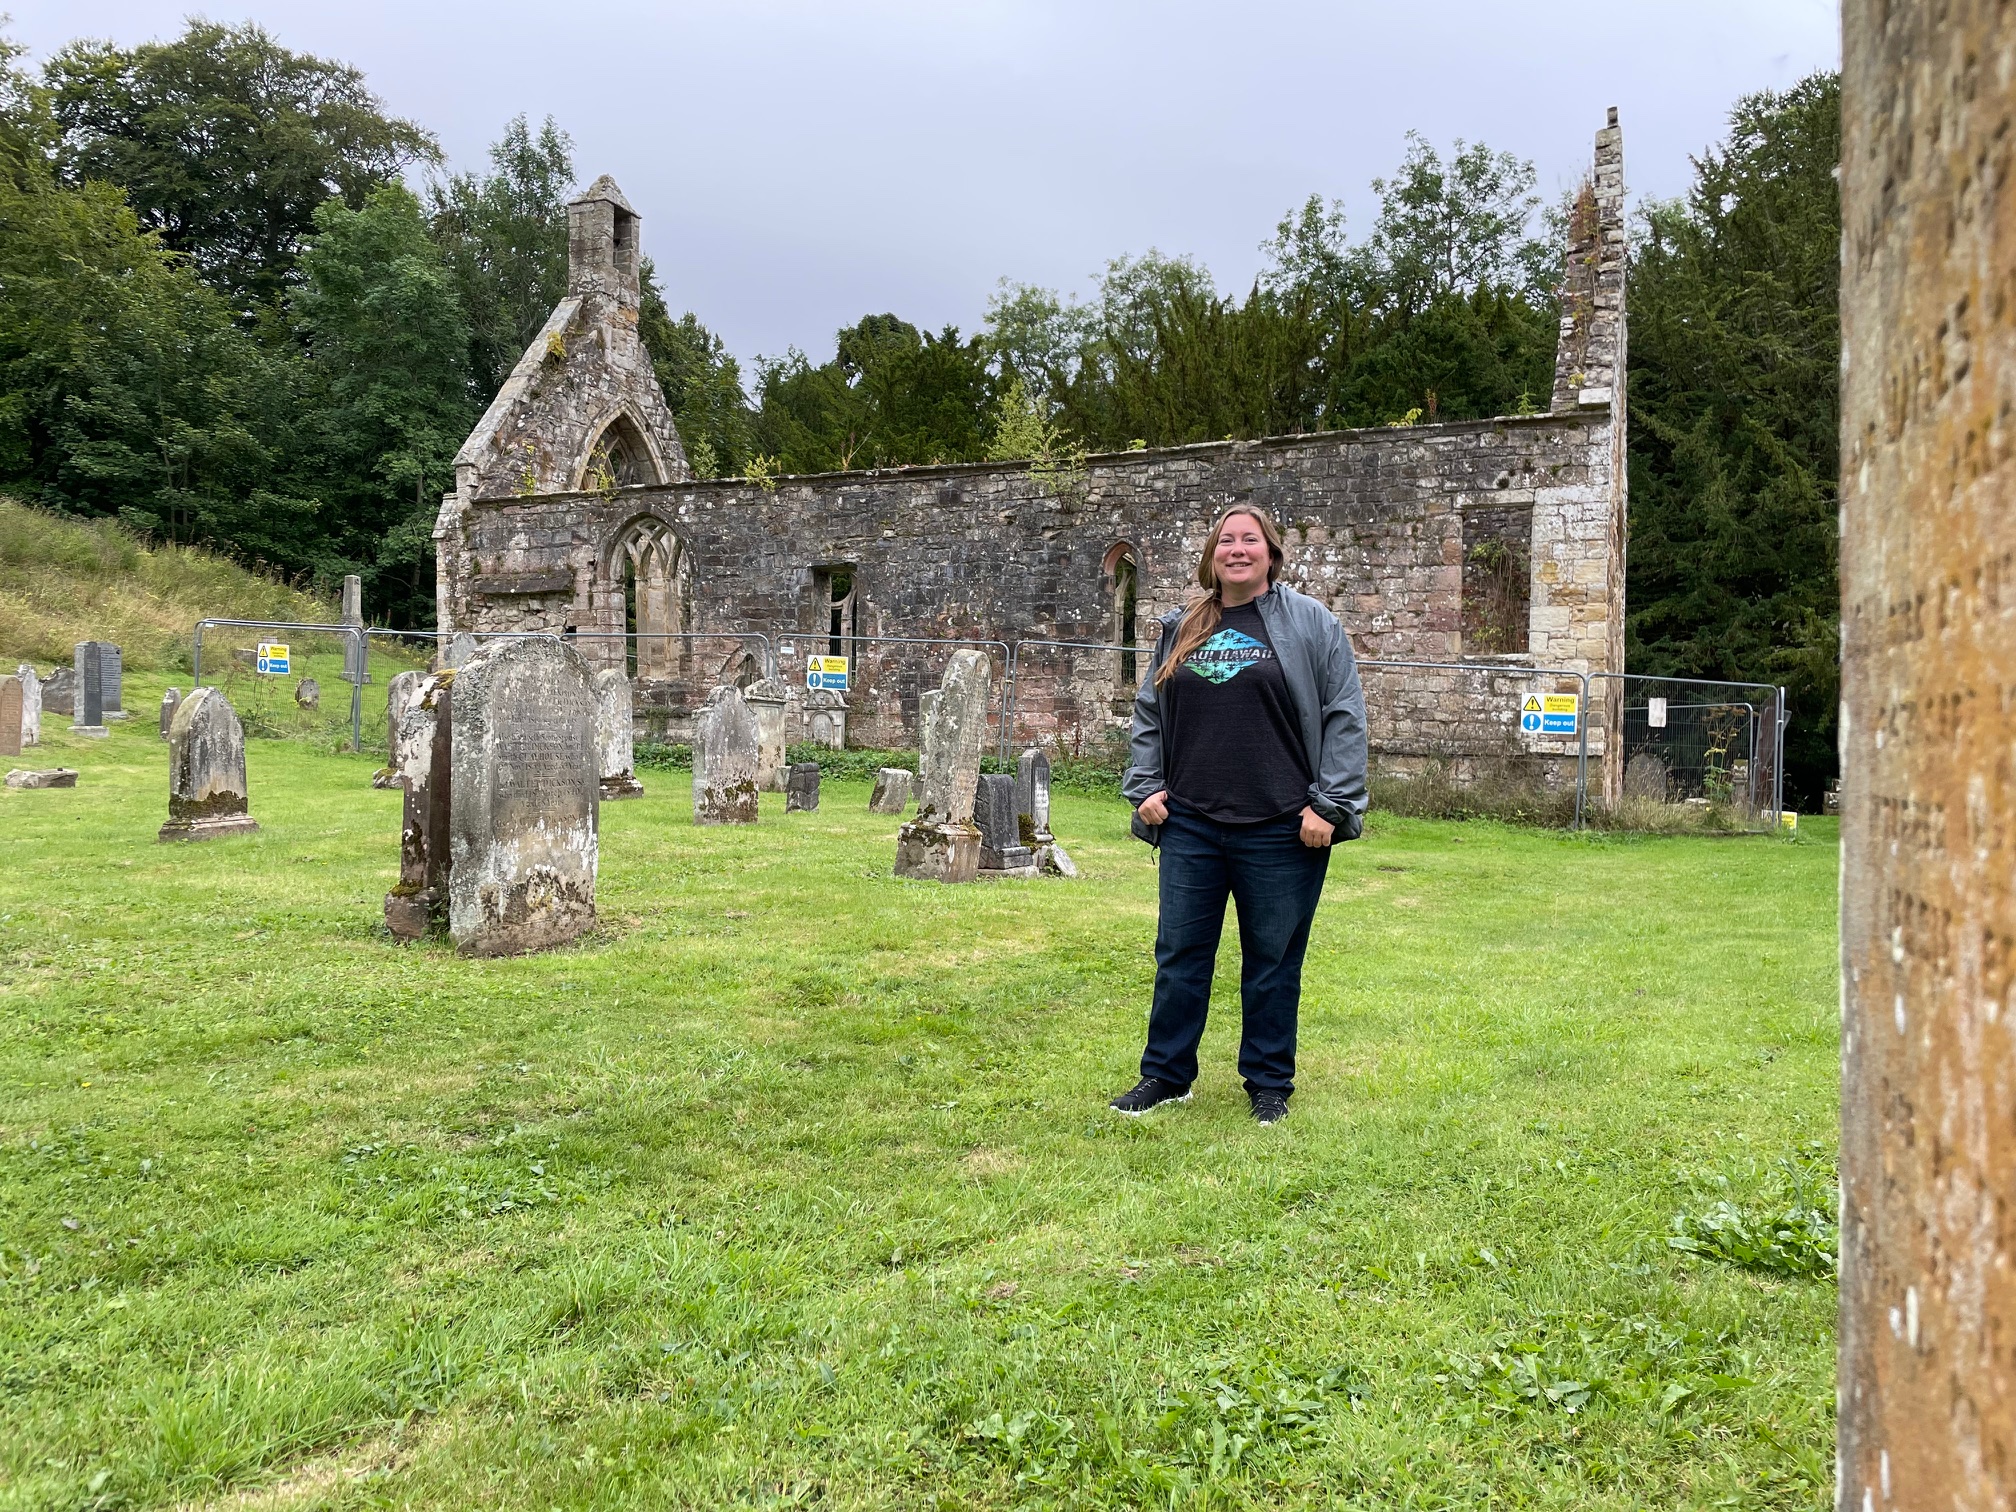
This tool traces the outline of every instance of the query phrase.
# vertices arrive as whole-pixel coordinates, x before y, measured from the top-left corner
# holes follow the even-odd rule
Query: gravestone
[[[443,653],[442,668],[448,670],[459,670],[476,654],[477,642],[473,634],[459,631],[451,636]]]
[[[169,818],[157,834],[160,841],[197,840],[257,831],[258,825],[249,815],[243,726],[220,688],[201,686],[182,702],[171,725],[169,769]]]
[[[991,671],[985,653],[970,648],[954,652],[939,689],[919,697],[924,747],[920,758],[917,817],[899,831],[895,874],[958,884],[974,880],[979,869],[980,833],[973,821],[982,746],[986,735]]]
[[[622,668],[606,668],[594,674],[598,713],[599,788],[603,801],[640,797],[645,792],[634,773],[634,727],[633,684]]]
[[[108,642],[88,641],[77,644],[73,652],[73,663],[80,680],[87,662],[95,667],[99,697],[100,718],[92,722],[103,724],[107,718],[127,718],[123,708],[123,662],[119,646]]]
[[[23,745],[27,746],[40,744],[43,685],[32,664],[22,663],[17,674],[23,688]]]
[[[402,789],[402,723],[423,695],[423,691],[430,678],[437,675],[418,671],[406,671],[395,674],[387,683],[387,718],[388,740],[387,763],[372,774],[371,785],[375,790]],[[409,738],[420,738],[409,733]]]
[[[41,686],[41,705],[43,710],[50,713],[74,717],[76,680],[73,668],[68,666],[58,666]]]
[[[792,763],[787,772],[785,812],[812,812],[818,809],[820,792],[820,768],[817,762]]]
[[[23,698],[21,681],[16,677],[0,678],[0,755],[10,756],[19,755],[23,747],[22,730],[22,716]]]
[[[164,740],[169,739],[173,718],[181,702],[181,694],[176,687],[171,686],[164,691],[159,710],[159,737]]]
[[[346,636],[344,643],[344,665],[342,677],[345,682],[360,683],[367,680],[368,644],[362,636]],[[361,577],[352,573],[343,579],[341,602],[341,623],[346,626],[362,627],[365,623],[362,610]]]
[[[979,874],[984,877],[1034,877],[1039,874],[1035,852],[1021,842],[1016,799],[1016,778],[1006,774],[983,774],[978,777],[974,813],[980,836]]]
[[[399,881],[384,900],[384,917],[389,931],[399,939],[421,939],[446,916],[449,894],[452,775],[452,696],[455,674],[405,672],[392,680],[415,679],[400,692],[398,722],[392,736],[391,785],[403,791]]]
[[[913,776],[908,770],[900,768],[880,768],[877,774],[871,796],[869,808],[874,813],[900,815],[906,811],[910,797]]]
[[[753,823],[758,820],[758,792],[757,781],[758,735],[755,717],[738,689],[725,685],[712,690],[696,722],[693,750],[693,793],[695,822],[702,825]]]
[[[498,640],[479,650],[454,675],[450,714],[449,929],[458,950],[467,956],[513,955],[560,945],[594,926],[599,814],[599,759],[594,678],[577,650],[563,641],[542,637]]]
[[[297,706],[305,710],[319,710],[320,689],[318,680],[312,677],[303,677],[297,684],[294,695]]]
[[[1665,803],[1669,801],[1671,793],[1670,775],[1666,763],[1657,755],[1647,751],[1642,751],[1630,758],[1624,773],[1623,791],[1626,797]]]
[[[785,791],[785,778],[788,706],[788,685],[779,678],[761,678],[744,690],[744,698],[756,720],[758,733],[758,786],[760,791]]]
[[[98,653],[100,642],[82,642],[75,645],[73,670],[75,691],[72,734],[100,738],[108,734],[104,721],[103,682],[104,662]]]
[[[77,784],[78,773],[73,769],[58,768],[51,770],[33,770],[17,769],[8,772],[4,780],[7,787],[21,789],[62,788],[74,788]]]
[[[846,747],[848,706],[844,695],[835,689],[818,688],[805,690],[803,706],[806,714],[809,742],[823,748],[839,750]]]
[[[1055,838],[1050,825],[1051,797],[1051,766],[1047,754],[1036,748],[1028,748],[1019,757],[1016,779],[1016,806],[1022,843],[1034,850],[1039,869],[1046,874],[1072,878],[1078,875],[1076,865]]]

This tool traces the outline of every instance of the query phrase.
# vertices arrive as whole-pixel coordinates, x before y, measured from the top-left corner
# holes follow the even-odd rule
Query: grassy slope
[[[1834,1137],[1835,1048],[1832,831],[1809,820],[1805,840],[1618,840],[1388,818],[1336,856],[1311,965],[1295,1116],[1273,1131],[1251,1127],[1232,1073],[1236,998],[1213,1021],[1196,1102],[1136,1123],[1101,1109],[1132,1077],[1150,974],[1154,873],[1115,802],[1062,798],[1057,816],[1086,880],[952,889],[891,879],[893,822],[865,814],[865,786],[829,784],[824,809],[742,831],[695,830],[681,778],[653,773],[647,799],[604,808],[603,935],[583,947],[519,961],[461,962],[441,947],[394,948],[374,926],[395,865],[397,797],[364,786],[373,760],[260,740],[250,753],[257,838],[157,848],[165,782],[161,745],[130,725],[87,747],[57,732],[49,755],[84,769],[79,790],[0,794],[0,1340],[0,1506],[163,1506],[245,1482],[289,1506],[1214,1506],[1823,1506],[1831,1435],[1833,1287],[1756,1275],[1674,1253],[1663,1241],[1675,1211],[1761,1190],[1771,1158]]]
[[[8,670],[23,657],[45,664],[70,662],[76,641],[106,639],[120,645],[127,668],[187,669],[191,629],[197,619],[213,615],[326,623],[333,619],[332,606],[314,596],[271,581],[208,552],[171,546],[147,548],[112,522],[85,522],[60,518],[0,496],[0,645],[9,648]]]

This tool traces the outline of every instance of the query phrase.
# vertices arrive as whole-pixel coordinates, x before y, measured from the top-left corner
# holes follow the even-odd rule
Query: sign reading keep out
[[[262,674],[280,675],[291,673],[290,646],[286,643],[259,643],[256,652],[256,671]]]
[[[809,655],[807,659],[807,687],[811,689],[822,689],[845,692],[849,687],[849,663],[847,657],[827,655]]]
[[[1528,694],[1521,704],[1520,725],[1522,732],[1529,735],[1572,736],[1579,731],[1579,696],[1572,694]]]

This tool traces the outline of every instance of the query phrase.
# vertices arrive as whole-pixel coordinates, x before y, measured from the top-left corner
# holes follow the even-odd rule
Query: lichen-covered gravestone
[[[544,637],[491,642],[455,673],[452,697],[449,928],[458,950],[469,956],[513,955],[558,946],[594,926],[599,824],[599,745],[592,673],[572,645]]]
[[[432,674],[416,671],[406,671],[394,675],[387,684],[388,762],[372,774],[372,785],[376,790],[402,789],[402,733]],[[410,741],[421,737],[415,729],[406,738]]]
[[[83,642],[75,644],[73,656],[75,691],[71,733],[96,738],[109,734],[104,722],[103,662],[98,653],[100,642]]]
[[[196,840],[257,831],[259,825],[249,816],[244,737],[241,723],[225,695],[215,687],[199,687],[180,704],[171,727],[169,769],[170,781],[169,818],[157,834],[161,841]]]
[[[975,807],[975,820],[981,834],[979,872],[983,877],[1035,877],[1038,873],[1035,853],[1022,843],[1016,808],[1016,779],[1006,774],[983,774],[978,777]]]
[[[820,790],[820,768],[817,762],[792,763],[787,772],[785,812],[812,812],[818,809]]]
[[[744,698],[756,720],[758,732],[758,786],[761,791],[785,791],[786,746],[788,706],[788,685],[779,678],[762,678],[751,684],[744,692]]]
[[[42,685],[33,664],[19,664],[18,674],[23,690],[22,738],[24,746],[40,744],[42,697]]]
[[[644,790],[634,774],[634,716],[632,683],[623,669],[606,668],[594,674],[598,710],[599,772],[600,797],[605,800],[641,797]]]
[[[467,664],[476,652],[477,644],[475,636],[467,632],[458,632],[450,637],[447,646],[441,654],[441,667],[447,670],[456,670]]]
[[[712,690],[696,722],[693,752],[693,793],[695,822],[702,825],[753,823],[758,819],[758,789],[757,780],[758,734],[755,718],[738,689],[726,685]]]
[[[1022,843],[1034,851],[1039,869],[1046,874],[1075,878],[1078,874],[1075,864],[1051,832],[1051,768],[1049,758],[1040,749],[1028,748],[1019,757],[1016,779],[1016,806]]]
[[[21,682],[18,677],[0,678],[0,755],[19,755],[22,749],[22,713],[23,699]]]
[[[897,815],[904,813],[909,801],[913,776],[908,770],[900,768],[880,768],[877,773],[870,800],[870,812]]]
[[[456,674],[407,672],[394,678],[413,678],[399,701],[399,719],[392,736],[391,785],[404,790],[399,881],[385,899],[384,914],[388,929],[398,938],[416,939],[425,935],[446,912],[449,890],[452,781],[452,691]]]
[[[312,677],[303,677],[297,684],[294,695],[297,706],[305,710],[318,710],[320,695],[319,680]]]
[[[924,745],[920,759],[917,817],[899,831],[895,873],[900,876],[960,883],[974,881],[979,867],[980,833],[973,821],[981,752],[986,733],[991,671],[985,654],[972,648],[955,652],[939,689],[920,698]]]
[[[171,686],[164,691],[159,710],[159,737],[164,740],[169,739],[175,714],[182,700],[179,688]]]

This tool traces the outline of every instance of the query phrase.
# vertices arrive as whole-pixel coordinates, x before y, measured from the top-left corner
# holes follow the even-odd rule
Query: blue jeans
[[[1241,954],[1242,1032],[1238,1067],[1248,1089],[1292,1092],[1302,966],[1331,851],[1300,842],[1300,814],[1249,826],[1220,823],[1170,801],[1168,820],[1161,828],[1157,971],[1142,1074],[1188,1088],[1198,1074],[1197,1049],[1205,1027],[1216,956],[1228,897],[1237,901]]]

